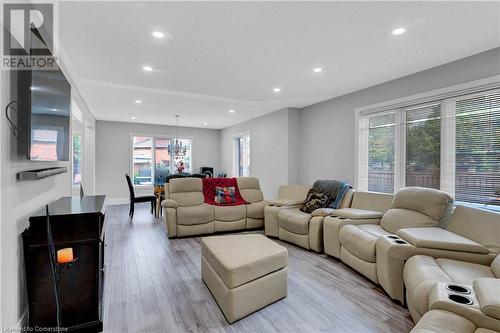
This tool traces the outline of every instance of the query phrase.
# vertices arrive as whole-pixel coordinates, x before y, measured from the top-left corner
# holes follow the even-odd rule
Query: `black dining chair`
[[[149,195],[136,197],[134,192],[134,188],[130,177],[127,173],[125,175],[129,189],[130,197],[130,206],[129,217],[133,219],[134,213],[135,203],[151,202],[151,212],[153,215],[156,210],[156,199],[155,195]]]

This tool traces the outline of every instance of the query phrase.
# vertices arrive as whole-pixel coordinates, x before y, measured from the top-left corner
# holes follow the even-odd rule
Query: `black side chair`
[[[129,189],[130,197],[130,208],[129,217],[133,219],[134,213],[135,203],[151,202],[151,212],[153,215],[156,210],[156,199],[155,195],[151,195],[136,197],[134,192],[134,188],[130,177],[128,174],[125,174],[127,181]]]

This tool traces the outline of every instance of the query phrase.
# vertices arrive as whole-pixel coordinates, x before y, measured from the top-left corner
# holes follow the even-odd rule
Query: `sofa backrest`
[[[237,180],[238,187],[241,195],[244,200],[251,203],[259,202],[263,200],[263,194],[261,190],[260,185],[258,178],[252,177],[238,177]]]
[[[351,207],[358,209],[370,210],[379,212],[384,213],[389,209],[393,200],[394,194],[389,194],[376,192],[360,191],[354,192]]]
[[[196,206],[200,205],[204,203],[203,189],[202,180],[198,178],[177,178],[175,179],[171,179],[169,183],[169,195],[170,199],[174,200],[181,206]]]
[[[493,261],[491,265],[491,269],[493,272],[496,278],[500,278],[500,255],[499,253]]]
[[[461,205],[457,205],[449,220],[447,230],[474,241],[484,246],[494,253],[500,253],[500,213],[495,212],[473,207],[469,207]]]
[[[354,193],[354,190],[351,188],[349,188],[345,194],[340,205],[339,204],[339,208],[347,208],[351,207],[352,202]]]
[[[392,233],[396,233],[400,228],[419,227],[429,227],[434,226],[442,219],[447,217],[451,213],[453,201],[452,197],[445,192],[429,188],[413,187],[408,187],[400,190],[395,194],[390,208],[382,217],[380,225],[386,230]]]
[[[311,188],[311,186],[305,185],[283,185],[279,187],[278,194],[278,199],[304,200],[306,199],[307,195],[307,194]]]

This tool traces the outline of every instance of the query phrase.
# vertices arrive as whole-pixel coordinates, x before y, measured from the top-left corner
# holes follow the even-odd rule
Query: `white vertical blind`
[[[455,197],[457,201],[487,204],[500,197],[500,91],[495,91],[465,98],[456,101],[455,119],[456,127],[455,172]]]
[[[405,186],[417,186],[431,188],[440,189],[440,162],[441,148],[441,108],[440,104],[433,104],[410,108],[405,110],[406,119],[405,126],[405,140],[406,144],[405,161]]]
[[[379,115],[370,116],[368,122],[368,190],[378,192],[393,193],[394,189],[395,152],[396,122],[396,114],[393,112]]]
[[[440,189],[454,195],[457,202],[480,204],[495,210],[493,206],[500,207],[500,90],[491,90],[465,96],[453,97],[425,104],[388,111],[364,114],[358,117],[358,189],[391,193],[404,186],[419,186]]]

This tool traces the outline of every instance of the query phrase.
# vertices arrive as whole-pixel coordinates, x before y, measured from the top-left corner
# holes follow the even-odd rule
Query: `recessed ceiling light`
[[[320,67],[316,67],[318,68],[314,68],[313,71],[315,73],[323,72],[321,71],[324,70]]]
[[[131,119],[134,120],[137,118],[133,116],[132,115]]]
[[[282,90],[279,88],[273,88],[273,92],[279,92]]]
[[[399,35],[403,34],[406,30],[405,28],[399,27],[401,28],[397,28],[392,31],[392,34],[395,35]]]
[[[153,37],[157,38],[159,39],[164,38],[165,34],[163,32],[159,31],[153,31],[152,33]]]
[[[149,72],[153,70],[154,69],[150,66],[144,66],[141,68],[145,71]]]
[[[206,122],[204,122],[203,125],[206,126],[209,124]]]
[[[229,113],[235,113],[235,110],[231,109],[230,111],[229,109]]]
[[[142,102],[142,100],[136,99],[135,102],[137,104],[141,104]]]

